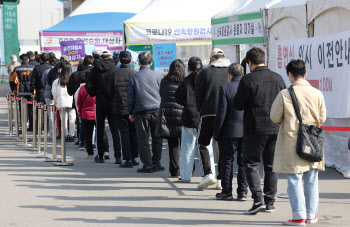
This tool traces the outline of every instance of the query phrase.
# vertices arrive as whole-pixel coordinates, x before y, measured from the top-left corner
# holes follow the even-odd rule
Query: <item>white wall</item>
[[[18,6],[18,19],[19,41],[21,50],[20,54],[25,53],[30,50],[33,51],[40,51],[39,31],[50,27],[58,23],[64,19],[64,13],[63,2],[56,0],[21,0]]]

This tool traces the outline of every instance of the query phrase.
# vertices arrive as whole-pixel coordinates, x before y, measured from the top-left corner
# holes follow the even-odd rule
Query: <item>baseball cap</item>
[[[119,55],[119,58],[122,59],[131,59],[132,57],[131,53],[128,51],[121,51]]]
[[[211,53],[210,56],[210,57],[217,56],[225,56],[225,55],[222,49],[218,48],[214,48]]]
[[[100,55],[100,56],[104,56],[107,57],[111,56],[110,52],[107,50],[105,50],[101,52]]]

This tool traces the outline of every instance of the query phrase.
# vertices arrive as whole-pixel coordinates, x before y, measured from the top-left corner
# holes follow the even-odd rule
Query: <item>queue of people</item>
[[[203,68],[202,59],[192,56],[187,63],[187,77],[185,64],[179,58],[171,63],[168,74],[164,77],[151,69],[153,57],[150,53],[142,52],[138,57],[140,68],[138,72],[131,68],[131,53],[127,51],[112,54],[108,51],[104,51],[98,56],[86,56],[76,72],[72,74],[72,67],[65,57],[59,60],[52,54],[41,53],[40,63],[35,62],[32,51],[20,56],[21,65],[16,64],[15,56],[12,56],[10,89],[22,92],[35,93],[35,101],[58,107],[66,107],[67,124],[66,128],[67,142],[75,142],[74,135],[79,134],[76,142],[80,150],[87,150],[87,158],[103,164],[106,159],[110,159],[108,141],[105,126],[106,118],[112,135],[115,163],[122,168],[132,168],[140,164],[137,160],[139,155],[143,166],[136,171],[140,173],[151,173],[165,170],[161,163],[163,139],[167,140],[169,151],[169,169],[170,177],[177,178],[179,183],[191,183],[195,167],[195,157],[197,152],[202,179],[197,188],[202,190],[214,184],[221,192],[216,194],[216,200],[246,201],[249,187],[253,200],[253,206],[245,213],[254,215],[259,212],[272,213],[276,209],[274,205],[277,192],[278,173],[287,174],[288,188],[293,217],[285,224],[303,226],[307,223],[317,223],[318,195],[318,170],[324,170],[324,162],[309,162],[298,156],[296,150],[299,126],[299,121],[283,78],[266,66],[265,54],[262,49],[254,48],[248,51],[242,64],[230,63],[222,49],[214,48],[210,55],[210,65]],[[286,69],[288,77],[295,91],[303,122],[319,127],[326,119],[326,111],[323,95],[306,81],[305,63],[301,60],[291,60]],[[236,196],[233,195],[233,164],[235,154],[238,167]],[[262,163],[264,171],[264,185],[262,190],[259,167]],[[217,150],[218,173],[216,174],[213,149]],[[29,118],[29,129],[32,130],[33,124]],[[247,66],[251,73],[245,75]],[[34,110],[28,107],[28,114]],[[50,123],[50,131],[55,130]]]

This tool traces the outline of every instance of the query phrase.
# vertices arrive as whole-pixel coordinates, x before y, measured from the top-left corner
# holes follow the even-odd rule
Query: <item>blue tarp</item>
[[[123,31],[123,22],[128,19],[132,18],[132,17],[137,14],[133,13],[98,13],[94,14],[87,14],[69,17],[68,17],[59,23],[43,31],[44,32],[110,32]]]

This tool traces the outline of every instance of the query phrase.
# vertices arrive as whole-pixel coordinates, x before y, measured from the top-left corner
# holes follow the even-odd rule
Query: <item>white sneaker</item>
[[[214,174],[210,174],[205,176],[204,176],[202,180],[197,186],[198,189],[204,189],[211,185],[214,185],[216,182],[216,180],[214,176],[212,175]]]
[[[222,190],[221,181],[222,180],[217,180],[216,190]]]

